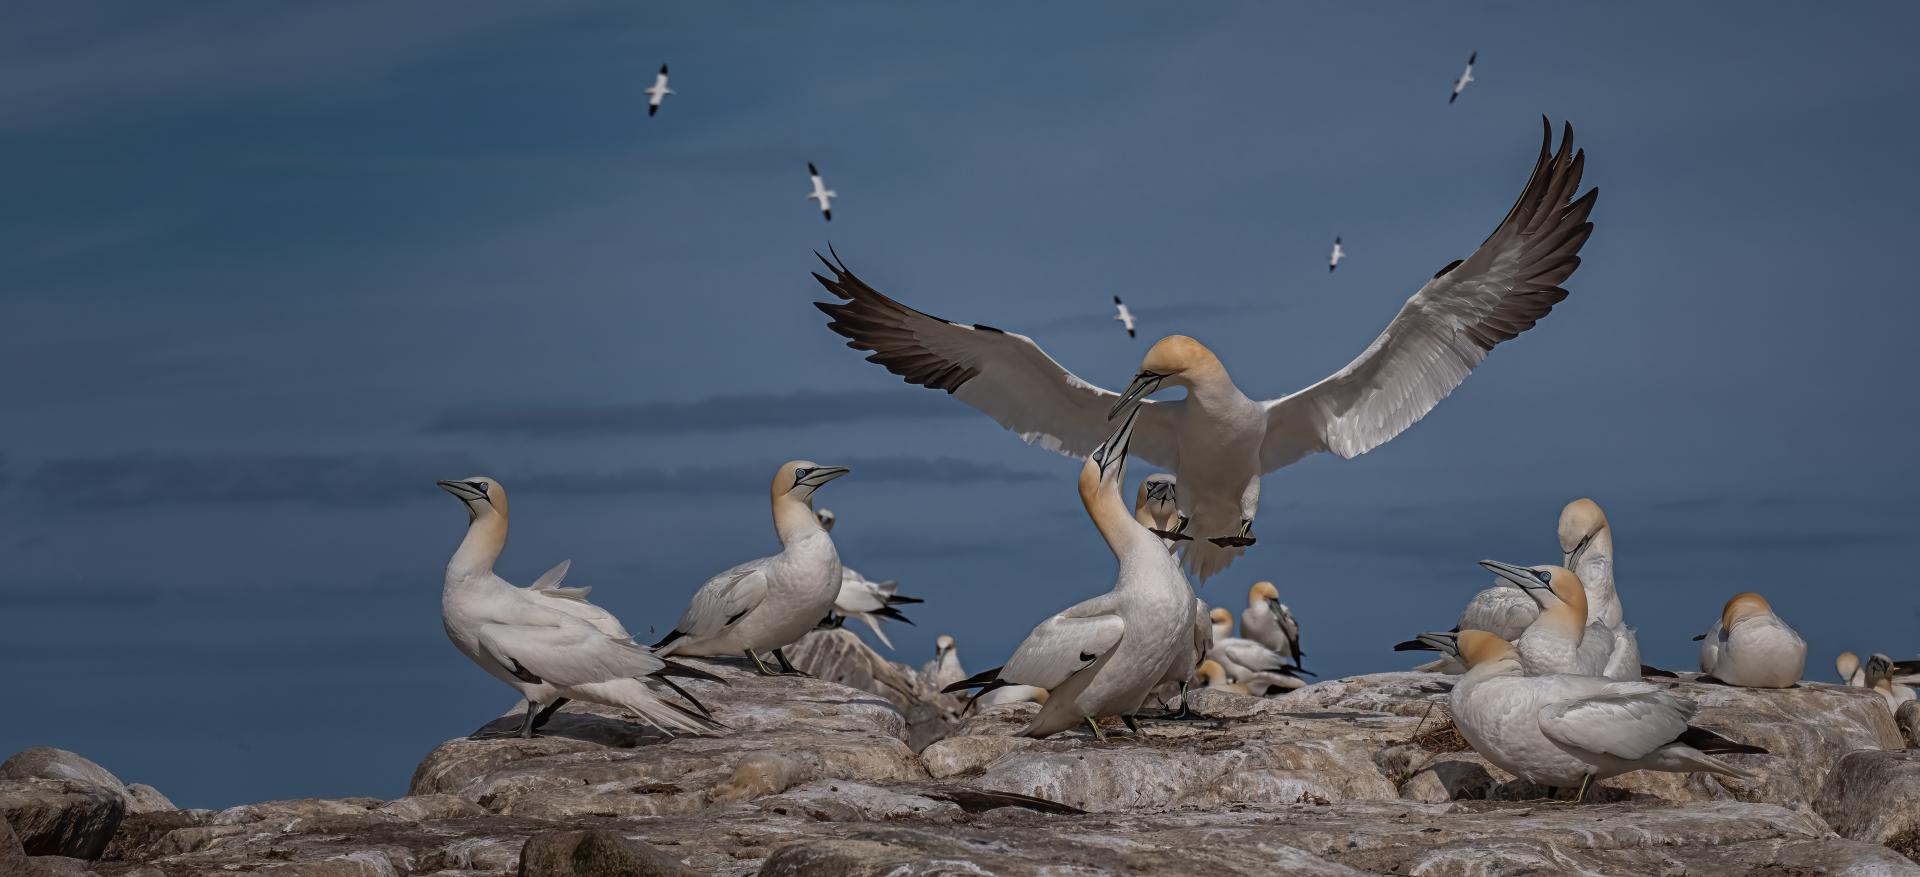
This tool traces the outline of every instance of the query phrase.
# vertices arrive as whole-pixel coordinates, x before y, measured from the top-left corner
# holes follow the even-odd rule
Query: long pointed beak
[[[1093,457],[1099,466],[1103,480],[1111,472],[1115,471],[1126,456],[1139,410],[1137,406],[1128,411],[1127,416],[1112,436],[1093,452]]]
[[[830,466],[816,468],[804,479],[804,483],[816,487],[843,476],[849,474],[850,469],[846,467]]]
[[[1482,560],[1478,564],[1493,572],[1499,577],[1516,586],[1525,590],[1539,589],[1547,587],[1537,580],[1529,569],[1511,564],[1493,560]]]
[[[1394,645],[1394,651],[1438,651],[1448,655],[1457,657],[1459,653],[1456,633],[1446,632],[1431,632],[1417,635],[1415,639]]]
[[[483,495],[477,493],[469,486],[462,481],[440,480],[435,483],[444,490],[465,502],[469,502],[483,498]]]
[[[1109,412],[1109,421],[1126,407],[1155,391],[1166,376],[1143,371],[1136,377]]]

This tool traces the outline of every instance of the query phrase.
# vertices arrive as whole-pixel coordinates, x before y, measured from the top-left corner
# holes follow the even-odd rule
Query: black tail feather
[[[1740,743],[1727,739],[1710,730],[1694,726],[1689,726],[1676,741],[1709,754],[1769,754],[1769,750],[1758,746]]]
[[[886,602],[890,605],[897,605],[918,604],[926,602],[922,598],[918,598],[901,595],[892,595],[887,597]]]
[[[981,688],[1000,681],[998,675],[1004,667],[994,667],[957,682],[950,684],[942,689],[942,693],[956,693],[970,689]]]
[[[685,632],[675,629],[660,640],[652,645],[651,648],[657,650],[687,635]]]
[[[1642,677],[1678,678],[1679,674],[1673,671],[1666,670],[1652,665],[1644,664],[1640,664],[1640,670]]]
[[[870,614],[902,622],[911,625],[915,624],[898,610],[889,605],[873,610]]]

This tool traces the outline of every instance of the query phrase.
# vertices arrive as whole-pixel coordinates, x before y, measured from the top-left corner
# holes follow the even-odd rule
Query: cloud
[[[529,437],[583,437],[681,434],[691,432],[726,432],[766,428],[791,428],[856,421],[976,416],[971,409],[923,389],[902,386],[886,390],[858,391],[802,391],[784,394],[751,394],[715,396],[688,402],[648,402],[625,404],[469,407],[443,413],[423,428],[427,433],[511,435]]]
[[[775,463],[770,462],[670,470],[643,467],[612,471],[526,472],[484,467],[462,452],[378,455],[302,454],[199,456],[144,454],[67,458],[45,461],[20,483],[27,491],[54,508],[88,510],[285,503],[321,507],[390,506],[432,495],[430,484],[439,479],[495,471],[512,491],[582,497],[675,494],[753,493],[767,489]],[[1049,477],[1043,473],[954,458],[884,457],[841,461],[863,482],[939,485],[1031,482]]]

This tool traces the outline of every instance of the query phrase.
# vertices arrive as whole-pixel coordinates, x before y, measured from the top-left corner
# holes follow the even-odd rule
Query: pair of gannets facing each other
[[[1775,613],[1766,599],[1758,593],[1747,592],[1736,595],[1725,604],[1721,616],[1708,632],[1693,639],[1701,642],[1700,667],[1702,673],[1733,686],[1764,688],[1787,688],[1796,685],[1804,674],[1807,646],[1803,639]]]
[[[1086,458],[1077,488],[1087,513],[1119,563],[1113,590],[1060,612],[1033,629],[1004,666],[980,673],[945,688],[947,692],[1025,684],[1048,690],[1049,697],[1022,734],[1042,738],[1085,722],[1097,738],[1105,740],[1097,719],[1118,715],[1134,726],[1133,717],[1176,658],[1192,631],[1193,593],[1176,560],[1160,538],[1138,523],[1121,497],[1126,455],[1138,420],[1139,406],[1130,406],[1114,434]]]
[[[1214,608],[1209,612],[1211,641],[1205,656],[1219,665],[1232,681],[1245,684],[1255,692],[1268,693],[1274,690],[1291,690],[1304,687],[1307,683],[1294,674],[1313,675],[1288,662],[1287,656],[1252,640],[1233,636],[1233,614],[1225,608]]]
[[[1559,153],[1551,153],[1552,128],[1543,118],[1544,140],[1530,179],[1504,220],[1468,258],[1448,264],[1414,294],[1380,335],[1347,366],[1310,387],[1280,398],[1257,402],[1241,392],[1213,351],[1189,336],[1169,336],[1152,345],[1130,385],[1120,394],[1099,387],[1065,370],[1028,337],[982,324],[960,324],[917,311],[875,290],[838,262],[823,261],[834,277],[814,276],[841,302],[816,302],[848,345],[910,383],[945,391],[1031,442],[1072,456],[1087,453],[1109,431],[1108,420],[1130,403],[1145,399],[1134,447],[1138,457],[1179,475],[1179,508],[1193,540],[1183,544],[1186,568],[1201,582],[1222,570],[1251,544],[1262,476],[1322,450],[1352,458],[1386,443],[1420,419],[1467,378],[1495,346],[1530,329],[1569,294],[1559,286],[1578,268],[1597,189],[1575,199],[1584,165],[1567,126]],[[1175,385],[1188,391],[1184,399],[1153,402],[1145,397]]]
[[[838,627],[848,618],[858,618],[867,625],[883,645],[892,650],[893,646],[880,625],[879,619],[886,618],[913,625],[912,621],[898,610],[896,606],[923,603],[921,599],[897,594],[898,582],[894,580],[880,582],[871,580],[843,563],[840,589],[831,611],[820,626],[827,628]],[[838,519],[831,510],[823,508],[816,511],[816,519],[830,535]]]
[[[663,655],[715,656],[744,653],[762,674],[775,675],[763,662],[760,653],[771,651],[786,675],[802,675],[787,659],[782,648],[799,640],[831,611],[842,587],[842,568],[831,538],[812,510],[811,497],[819,487],[848,473],[849,469],[803,461],[788,462],[777,469],[770,486],[773,524],[782,546],[781,553],[739,564],[711,578],[699,589],[675,627],[653,647]]]
[[[1491,632],[1464,630],[1456,634],[1421,634],[1422,641],[1459,659],[1468,669],[1449,694],[1449,706],[1456,728],[1476,752],[1504,770],[1529,781],[1552,788],[1580,787],[1573,800],[1583,799],[1588,783],[1637,770],[1716,773],[1750,780],[1754,775],[1713,756],[1732,753],[1765,754],[1765,749],[1728,740],[1711,731],[1688,725],[1698,706],[1654,684],[1569,674],[1527,676],[1515,647]]]
[[[442,610],[444,629],[456,648],[493,676],[515,688],[526,701],[526,715],[519,736],[530,738],[564,703],[576,699],[624,709],[665,732],[697,734],[721,728],[701,704],[667,678],[674,675],[718,681],[716,676],[669,662],[634,641],[615,616],[586,600],[590,589],[560,587],[569,564],[562,562],[529,588],[514,587],[492,570],[504,548],[509,528],[507,492],[494,478],[476,477],[437,484],[462,502],[469,514],[469,529],[447,566],[444,577]],[[663,698],[671,691],[695,707],[691,711]]]

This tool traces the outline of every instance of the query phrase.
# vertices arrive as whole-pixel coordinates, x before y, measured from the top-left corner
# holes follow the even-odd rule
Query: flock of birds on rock
[[[1191,713],[1186,692],[1195,685],[1260,696],[1304,687],[1300,627],[1271,582],[1256,582],[1239,614],[1201,602],[1193,585],[1219,573],[1253,545],[1262,476],[1323,450],[1350,459],[1390,441],[1436,406],[1498,345],[1529,330],[1569,294],[1560,286],[1578,268],[1598,190],[1578,191],[1585,161],[1567,125],[1557,152],[1547,123],[1539,156],[1515,204],[1476,251],[1436,272],[1354,361],[1306,389],[1261,402],[1242,393],[1217,355],[1193,337],[1174,335],[1153,344],[1122,391],[1108,391],[1067,371],[1024,334],[931,316],[877,291],[834,257],[815,278],[834,300],[815,303],[847,345],[909,383],[948,393],[1033,444],[1083,460],[1076,486],[1081,507],[1118,564],[1110,589],[1039,620],[1003,665],[968,675],[951,636],[941,636],[923,677],[947,693],[972,693],[968,706],[1038,703],[1021,734],[1040,738],[1083,726],[1104,742],[1103,720],[1118,719],[1138,734],[1141,718],[1176,719]],[[906,620],[898,606],[921,602],[843,565],[831,536],[836,516],[812,505],[816,492],[849,469],[797,459],[773,470],[768,497],[780,552],[725,569],[698,588],[669,634],[646,647],[580,588],[563,587],[565,563],[523,589],[492,572],[508,534],[507,490],[486,476],[439,483],[468,510],[469,530],[445,571],[444,628],[458,649],[524,698],[521,737],[531,737],[566,702],[577,699],[618,707],[669,734],[723,733],[726,729],[677,679],[721,680],[684,659],[741,656],[763,675],[801,674],[784,651],[811,631],[858,617],[889,648],[882,620]],[[1583,796],[1589,782],[1637,769],[1751,776],[1723,756],[1765,752],[1689,724],[1697,706],[1644,676],[1675,675],[1645,666],[1615,587],[1612,530],[1599,505],[1583,498],[1565,506],[1558,523],[1560,566],[1485,561],[1497,584],[1473,597],[1451,631],[1426,633],[1396,647],[1440,652],[1423,670],[1459,675],[1448,704],[1461,736],[1492,763],[1526,779]],[[1721,683],[1758,688],[1793,687],[1802,677],[1807,646],[1758,593],[1734,596],[1702,640],[1701,671]],[[1849,652],[1838,665],[1844,682],[1875,688],[1896,708],[1920,666],[1874,655],[1863,664]],[[1129,455],[1169,471],[1148,475],[1125,500]],[[827,218],[834,195],[810,164],[814,197]],[[649,95],[650,115],[671,92],[664,65]],[[1134,317],[1116,296],[1117,318],[1133,336]],[[1186,389],[1182,399],[1151,398],[1172,386]],[[1452,96],[1472,81],[1472,57]],[[1330,271],[1344,255],[1336,238]]]

